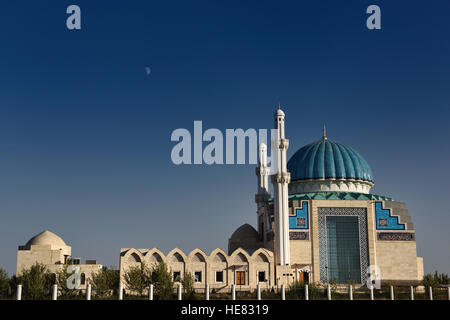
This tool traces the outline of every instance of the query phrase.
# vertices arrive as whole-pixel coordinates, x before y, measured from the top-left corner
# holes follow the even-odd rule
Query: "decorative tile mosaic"
[[[414,233],[406,232],[378,232],[377,235],[377,239],[381,241],[415,241],[415,235]]]
[[[393,199],[389,197],[378,195],[368,194],[364,194],[353,192],[339,192],[330,191],[326,192],[314,192],[306,193],[292,194],[288,196],[289,201],[300,200],[309,200],[313,199],[318,200],[323,200],[328,198],[326,197],[330,197],[334,199],[338,198],[342,200],[385,200],[392,201]],[[269,198],[268,203],[273,204],[273,198]]]
[[[306,219],[304,218],[297,218],[297,226],[300,227],[306,227]]]
[[[400,224],[398,220],[399,220],[397,216],[392,216],[391,213],[391,209],[383,209],[383,204],[380,200],[374,203],[375,207],[376,221],[376,229],[379,230],[405,230],[405,224]]]
[[[308,229],[308,201],[301,201],[300,206],[300,208],[296,208],[295,211],[295,216],[289,216],[289,229]]]
[[[289,232],[289,240],[309,240],[309,232],[291,232],[293,231]]]
[[[365,284],[367,277],[366,271],[369,264],[368,242],[367,223],[367,215],[366,208],[341,208],[319,207],[318,212],[319,246],[319,258],[320,280],[322,282],[328,282],[327,266],[328,264],[327,239],[326,220],[326,216],[358,216],[359,232],[360,262],[361,278],[361,282]]]

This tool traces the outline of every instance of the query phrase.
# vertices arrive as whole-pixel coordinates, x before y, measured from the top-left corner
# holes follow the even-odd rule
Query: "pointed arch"
[[[162,262],[166,262],[166,257],[162,251],[160,249],[156,248],[153,248],[148,251],[147,252],[144,257],[146,263],[150,265],[153,265]]]
[[[174,249],[170,251],[167,255],[167,262],[179,262],[186,263],[187,259],[187,257],[185,253],[180,249],[178,248],[174,248]]]
[[[205,252],[198,248],[196,248],[189,253],[188,260],[190,262],[202,262],[206,263],[208,261],[208,257]]]
[[[273,253],[270,251],[264,248],[260,248],[253,252],[252,256],[251,256],[253,261],[258,262],[263,262],[270,263],[273,259]]]
[[[144,258],[141,252],[135,248],[131,248],[125,253],[123,257],[124,261],[128,262],[129,263],[139,263],[143,261],[144,259]]]
[[[219,261],[225,263],[228,265],[229,261],[229,257],[225,251],[220,248],[217,248],[210,252],[209,259],[211,263],[217,262],[216,258],[217,259],[221,260]]]
[[[247,251],[242,248],[237,248],[231,255],[231,261],[236,264],[236,263],[240,264],[242,263],[246,263],[248,264],[251,259],[251,258]]]

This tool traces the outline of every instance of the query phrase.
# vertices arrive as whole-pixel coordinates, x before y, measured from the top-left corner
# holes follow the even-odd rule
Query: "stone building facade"
[[[230,255],[221,249],[215,249],[209,254],[197,248],[187,254],[179,249],[174,249],[166,255],[157,248],[149,249],[126,248],[121,250],[120,259],[120,273],[122,283],[125,289],[127,288],[123,278],[124,274],[130,267],[139,265],[144,263],[151,268],[156,264],[162,261],[166,263],[175,282],[179,281],[183,277],[190,272],[194,279],[194,289],[202,291],[208,283],[210,288],[218,292],[229,291],[232,284],[236,285],[238,290],[246,291],[255,288],[259,282],[261,288],[270,289],[275,285],[274,262],[273,253],[269,250],[264,248],[260,248],[250,252],[241,248],[236,249]]]

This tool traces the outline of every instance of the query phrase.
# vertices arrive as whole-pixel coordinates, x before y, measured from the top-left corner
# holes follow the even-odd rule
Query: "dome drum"
[[[371,188],[374,184],[371,182],[351,179],[325,179],[315,180],[309,179],[311,180],[300,180],[294,181],[289,184],[289,194],[293,194],[315,192],[325,192],[329,191],[348,192],[355,192],[360,193],[369,194]]]

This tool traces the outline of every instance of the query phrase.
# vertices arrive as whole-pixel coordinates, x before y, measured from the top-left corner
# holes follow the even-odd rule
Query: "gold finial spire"
[[[326,131],[326,127],[324,123],[323,128],[323,140],[327,140]]]
[[[280,110],[280,102],[278,102],[278,110]]]

